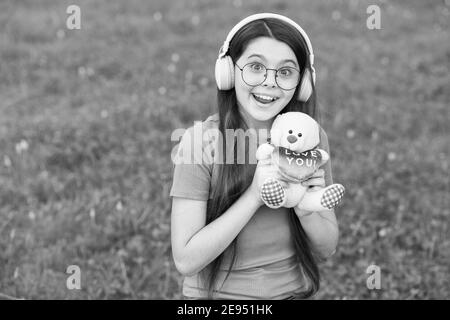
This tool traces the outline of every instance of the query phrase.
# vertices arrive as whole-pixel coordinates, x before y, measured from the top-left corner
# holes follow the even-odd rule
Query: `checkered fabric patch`
[[[331,186],[328,190],[326,190],[322,197],[321,201],[321,205],[326,208],[331,209],[335,207],[341,200],[343,197],[345,190],[345,189],[342,185],[338,184]]]
[[[272,208],[276,208],[280,207],[283,202],[286,195],[284,190],[281,184],[275,179],[269,177],[264,183],[261,190],[261,197],[266,205]]]

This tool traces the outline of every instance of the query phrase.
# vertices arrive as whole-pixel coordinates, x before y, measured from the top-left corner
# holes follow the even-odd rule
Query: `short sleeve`
[[[173,163],[173,175],[172,186],[170,192],[170,197],[180,197],[198,200],[208,200],[211,180],[211,168],[210,159],[204,155],[204,149],[202,135],[196,136],[194,130],[195,126],[188,129],[183,135],[180,142],[175,148],[172,159]]]
[[[325,182],[326,186],[333,184],[332,172],[331,167],[331,158],[323,165],[322,169],[323,168],[325,172]],[[326,132],[321,128],[320,129],[320,139],[319,148],[323,149],[324,150],[329,154],[330,154],[330,150],[329,146],[328,139]]]

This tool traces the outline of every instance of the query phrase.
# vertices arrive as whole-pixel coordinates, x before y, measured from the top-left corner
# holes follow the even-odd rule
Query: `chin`
[[[253,118],[258,121],[267,121],[273,118],[278,114],[273,112],[268,111],[252,110],[250,113]]]

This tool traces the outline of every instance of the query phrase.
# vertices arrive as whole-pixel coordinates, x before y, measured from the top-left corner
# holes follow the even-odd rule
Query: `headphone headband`
[[[309,55],[309,59],[311,67],[313,68],[314,60],[314,56],[312,46],[310,41],[306,33],[297,23],[290,19],[282,15],[271,13],[260,13],[252,15],[245,18],[233,27],[227,36],[220,50],[218,58],[222,58],[227,54],[229,47],[230,42],[236,33],[244,26],[251,22],[262,19],[267,18],[274,18],[285,22],[291,25],[297,29],[300,33],[305,41],[308,49]]]

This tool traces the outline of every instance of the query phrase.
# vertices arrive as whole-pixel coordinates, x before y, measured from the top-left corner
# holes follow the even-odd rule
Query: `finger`
[[[282,180],[278,180],[278,181],[282,186],[282,187],[286,189],[287,187],[288,189],[288,183]]]
[[[311,178],[303,182],[302,183],[303,186],[313,186],[324,187],[325,185],[325,180],[322,178]]]
[[[307,190],[307,192],[311,192],[321,189],[321,188],[317,186],[312,186],[314,187],[309,187]]]
[[[325,186],[325,182],[324,178],[316,178],[309,184],[309,186],[313,186],[324,187]]]
[[[315,178],[324,177],[324,170],[322,169],[318,169],[318,170],[314,172],[314,173],[311,177],[311,178]]]
[[[261,159],[263,160],[259,160],[257,164],[257,166],[259,166],[270,165],[271,163],[271,159]]]

